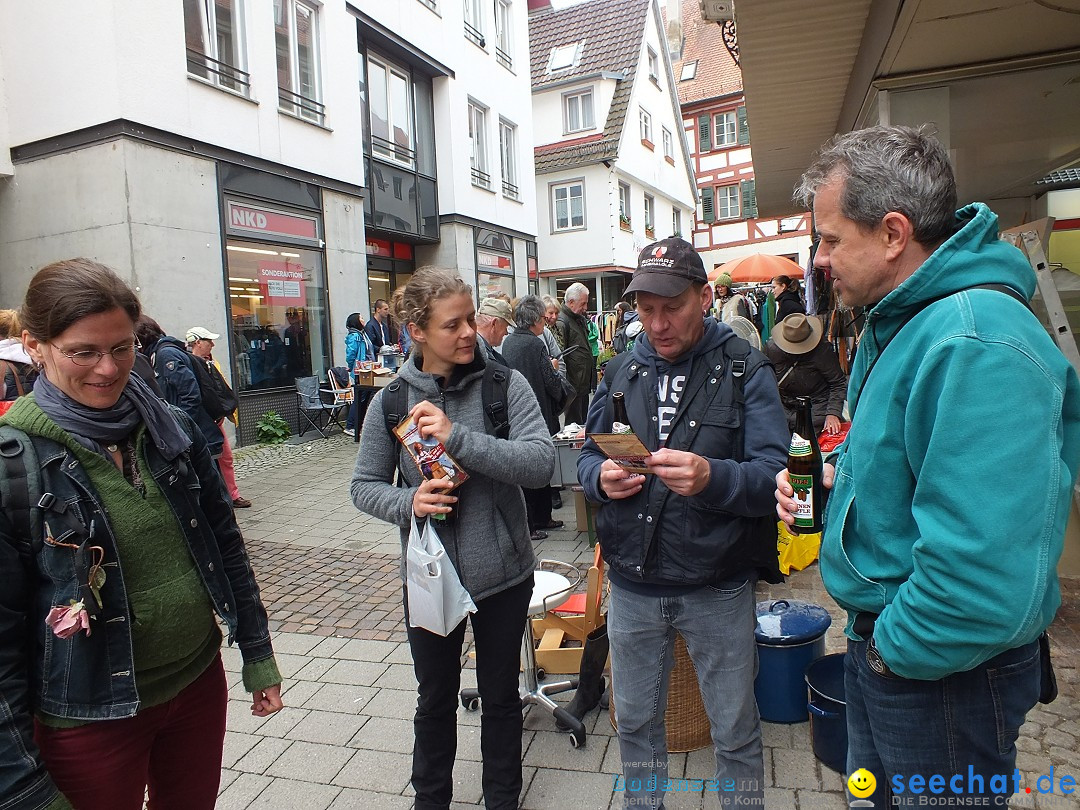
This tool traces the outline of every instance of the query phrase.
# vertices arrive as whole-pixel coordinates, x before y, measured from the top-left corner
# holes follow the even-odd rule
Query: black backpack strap
[[[396,379],[383,388],[381,403],[387,431],[393,436],[394,429],[404,420],[409,411],[406,386],[402,380]]]
[[[27,561],[31,558],[35,545],[42,542],[40,510],[56,499],[51,493],[42,493],[40,469],[37,453],[25,432],[4,424],[0,429],[0,461],[3,471],[3,477],[0,481],[0,504],[12,525],[20,557]],[[38,514],[35,520],[35,508]]]
[[[736,433],[735,447],[737,456],[734,460],[738,462],[745,460],[745,387],[747,379],[761,367],[762,361],[754,364],[751,359],[751,345],[744,339],[736,337],[728,340],[723,344],[724,354],[727,359],[727,370],[731,377],[733,390],[733,403],[740,415]]]
[[[489,431],[493,435],[501,439],[509,439],[510,427],[508,409],[508,394],[511,370],[507,367],[494,361],[488,360],[486,364],[482,384],[482,401]]]
[[[381,405],[385,424],[392,441],[397,443],[397,436],[393,430],[405,419],[409,411],[406,384],[399,378],[389,383],[382,391]],[[406,486],[400,460],[400,447],[398,447],[398,461],[396,471],[396,485],[402,487]]]

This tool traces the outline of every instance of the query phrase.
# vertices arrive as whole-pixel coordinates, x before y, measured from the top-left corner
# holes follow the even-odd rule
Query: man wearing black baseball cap
[[[628,293],[634,293],[643,331],[632,349],[611,359],[589,409],[586,434],[611,433],[613,418],[612,393],[622,392],[631,428],[649,451],[645,475],[630,473],[608,458],[591,439],[584,444],[577,470],[588,500],[600,503],[596,529],[611,580],[608,627],[627,806],[662,806],[668,751],[661,732],[676,631],[683,636],[695,665],[715,747],[717,772],[725,803],[763,805],[764,772],[760,725],[754,691],[756,664],[754,586],[759,577],[779,583],[773,492],[775,475],[786,465],[789,434],[774,375],[766,358],[726,326],[705,315],[713,300],[702,261],[690,243],[672,237],[642,249]]]

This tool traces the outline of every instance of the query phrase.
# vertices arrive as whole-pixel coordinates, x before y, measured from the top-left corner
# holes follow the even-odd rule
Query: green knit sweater
[[[120,469],[102,456],[84,448],[44,414],[31,396],[20,398],[4,420],[27,433],[51,439],[70,449],[83,465],[106,512],[114,536],[130,610],[135,681],[142,709],[169,701],[201,675],[218,655],[222,637],[215,618],[213,605],[171,507],[152,476],[146,460],[146,429],[141,425],[134,434],[138,470],[146,491],[144,497],[124,476]],[[243,666],[243,681],[248,692],[262,689],[282,681],[273,657]],[[40,714],[39,718],[48,725],[69,726],[82,723]]]

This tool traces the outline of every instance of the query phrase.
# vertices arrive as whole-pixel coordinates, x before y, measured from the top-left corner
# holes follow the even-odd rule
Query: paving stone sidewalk
[[[236,456],[240,491],[256,505],[237,512],[268,608],[279,662],[286,681],[285,710],[268,719],[253,718],[240,680],[238,651],[225,650],[231,695],[219,809],[322,810],[411,808],[409,777],[415,685],[403,624],[398,573],[399,541],[397,528],[357,513],[347,494],[357,446],[339,433],[327,439],[272,449],[241,449]],[[523,809],[530,810],[598,810],[621,807],[622,795],[613,791],[613,777],[620,772],[617,742],[605,711],[587,716],[588,746],[575,750],[547,714],[531,706],[525,717]],[[1063,582],[1065,602],[1054,627],[1055,661],[1062,696],[1052,704],[1034,709],[1022,730],[1018,766],[1026,779],[1049,773],[1080,775],[1080,633],[1080,581]],[[848,807],[841,776],[818,763],[813,756],[808,722],[789,725],[764,723],[766,804],[778,810],[839,810]],[[479,714],[458,709],[459,752],[455,775],[455,809],[481,804]],[[835,619],[826,637],[827,652],[843,651],[842,614],[824,591],[815,565],[779,586],[759,588],[759,599],[792,597],[824,605]],[[537,545],[537,555],[587,566],[593,557],[586,534],[575,532],[572,499],[564,497],[565,506],[554,515],[568,525]],[[670,757],[671,778],[711,779],[712,753],[706,749]],[[672,810],[718,806],[714,793],[671,792],[664,805]],[[1012,806],[1042,808],[1079,806],[1071,800],[1023,794]],[[462,686],[476,685],[471,663],[465,654]]]

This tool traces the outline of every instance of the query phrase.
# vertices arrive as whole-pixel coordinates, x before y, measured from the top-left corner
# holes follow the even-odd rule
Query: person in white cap
[[[222,375],[219,366],[212,356],[213,343],[221,336],[202,327],[192,327],[187,332],[185,338],[193,358],[198,358],[206,367],[211,385],[223,408],[232,407],[226,415],[231,417],[238,404],[235,394]],[[216,422],[222,432],[223,444],[222,452],[217,461],[229,495],[235,508],[250,508],[253,502],[241,496],[236,482],[232,451],[228,438],[223,429],[224,415]],[[200,382],[205,379],[200,374]]]

